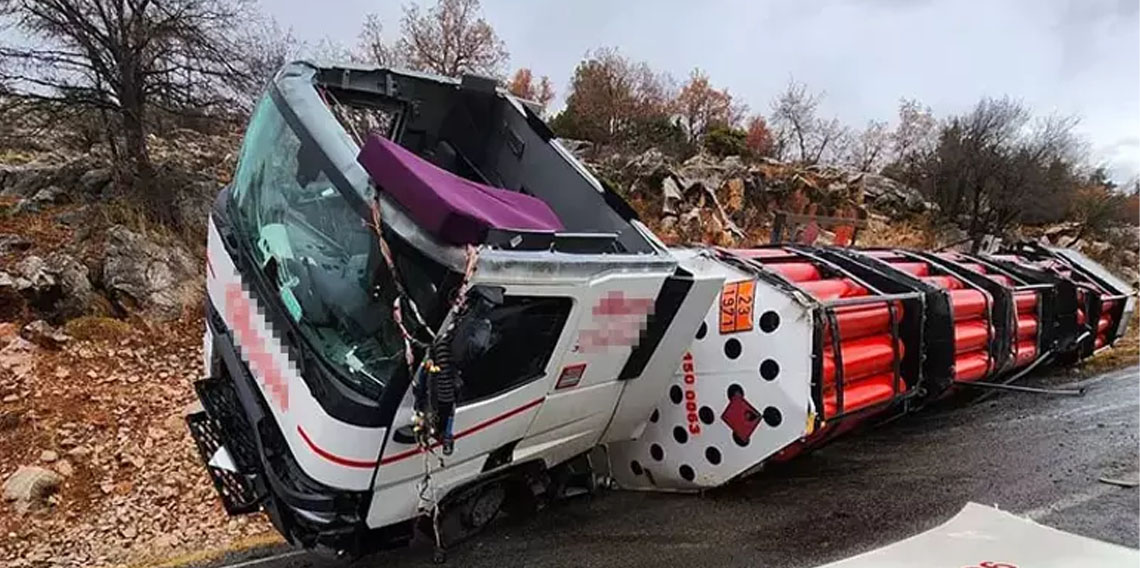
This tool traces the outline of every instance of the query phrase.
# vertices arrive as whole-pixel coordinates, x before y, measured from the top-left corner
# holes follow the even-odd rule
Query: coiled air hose
[[[454,445],[453,425],[456,401],[456,388],[455,375],[451,353],[451,327],[442,334],[432,343],[430,356],[433,364],[431,376],[431,385],[432,405],[436,411],[441,438],[442,454],[451,455]]]

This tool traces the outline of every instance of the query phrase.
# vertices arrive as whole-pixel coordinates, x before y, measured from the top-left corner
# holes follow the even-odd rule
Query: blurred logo
[[[283,412],[287,411],[289,406],[288,385],[267,347],[265,340],[258,332],[254,322],[251,303],[241,284],[237,283],[228,283],[225,292],[225,317],[234,333],[241,355],[246,361],[255,378],[263,385],[267,398]]]
[[[593,318],[579,330],[576,350],[583,353],[597,352],[612,347],[631,347],[637,345],[646,328],[647,321],[654,304],[654,298],[627,298],[622,291],[608,291],[596,302],[591,311]]]

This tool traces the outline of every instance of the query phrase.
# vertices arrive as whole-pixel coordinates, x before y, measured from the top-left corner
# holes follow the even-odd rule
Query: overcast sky
[[[1140,173],[1140,0],[524,0],[483,0],[483,12],[511,52],[510,68],[527,67],[551,77],[561,101],[573,69],[587,51],[598,46],[617,46],[622,53],[682,80],[695,66],[706,70],[715,84],[726,87],[753,110],[767,113],[770,100],[792,77],[827,95],[822,109],[851,125],[863,125],[870,119],[893,120],[900,97],[918,98],[940,115],[964,111],[981,97],[1008,94],[1029,104],[1037,114],[1059,113],[1080,115],[1079,131],[1090,141],[1093,159],[1107,165],[1120,182]],[[398,1],[338,0],[262,0],[264,9],[303,40],[315,42],[327,37],[352,46],[364,13],[380,14],[389,39],[398,35],[402,4]]]

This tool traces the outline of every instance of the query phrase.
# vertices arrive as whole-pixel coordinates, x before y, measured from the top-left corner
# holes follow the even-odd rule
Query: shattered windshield
[[[321,150],[303,142],[268,95],[256,108],[249,125],[232,188],[239,220],[254,258],[287,314],[296,324],[310,347],[363,395],[377,398],[404,360],[404,342],[391,314],[396,295],[389,269],[378,251],[375,233],[330,180],[330,165]],[[441,283],[447,279],[448,271],[386,232],[397,270],[430,326],[437,317]]]

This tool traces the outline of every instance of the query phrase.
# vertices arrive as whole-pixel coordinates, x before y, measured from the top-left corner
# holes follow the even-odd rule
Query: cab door
[[[546,400],[513,454],[517,462],[539,456],[549,467],[595,447],[613,415],[625,382],[619,377],[633,349],[643,337],[656,297],[669,273],[614,273],[601,275],[579,290],[567,329],[572,331],[564,347],[552,358],[551,371],[543,382],[546,389]]]

